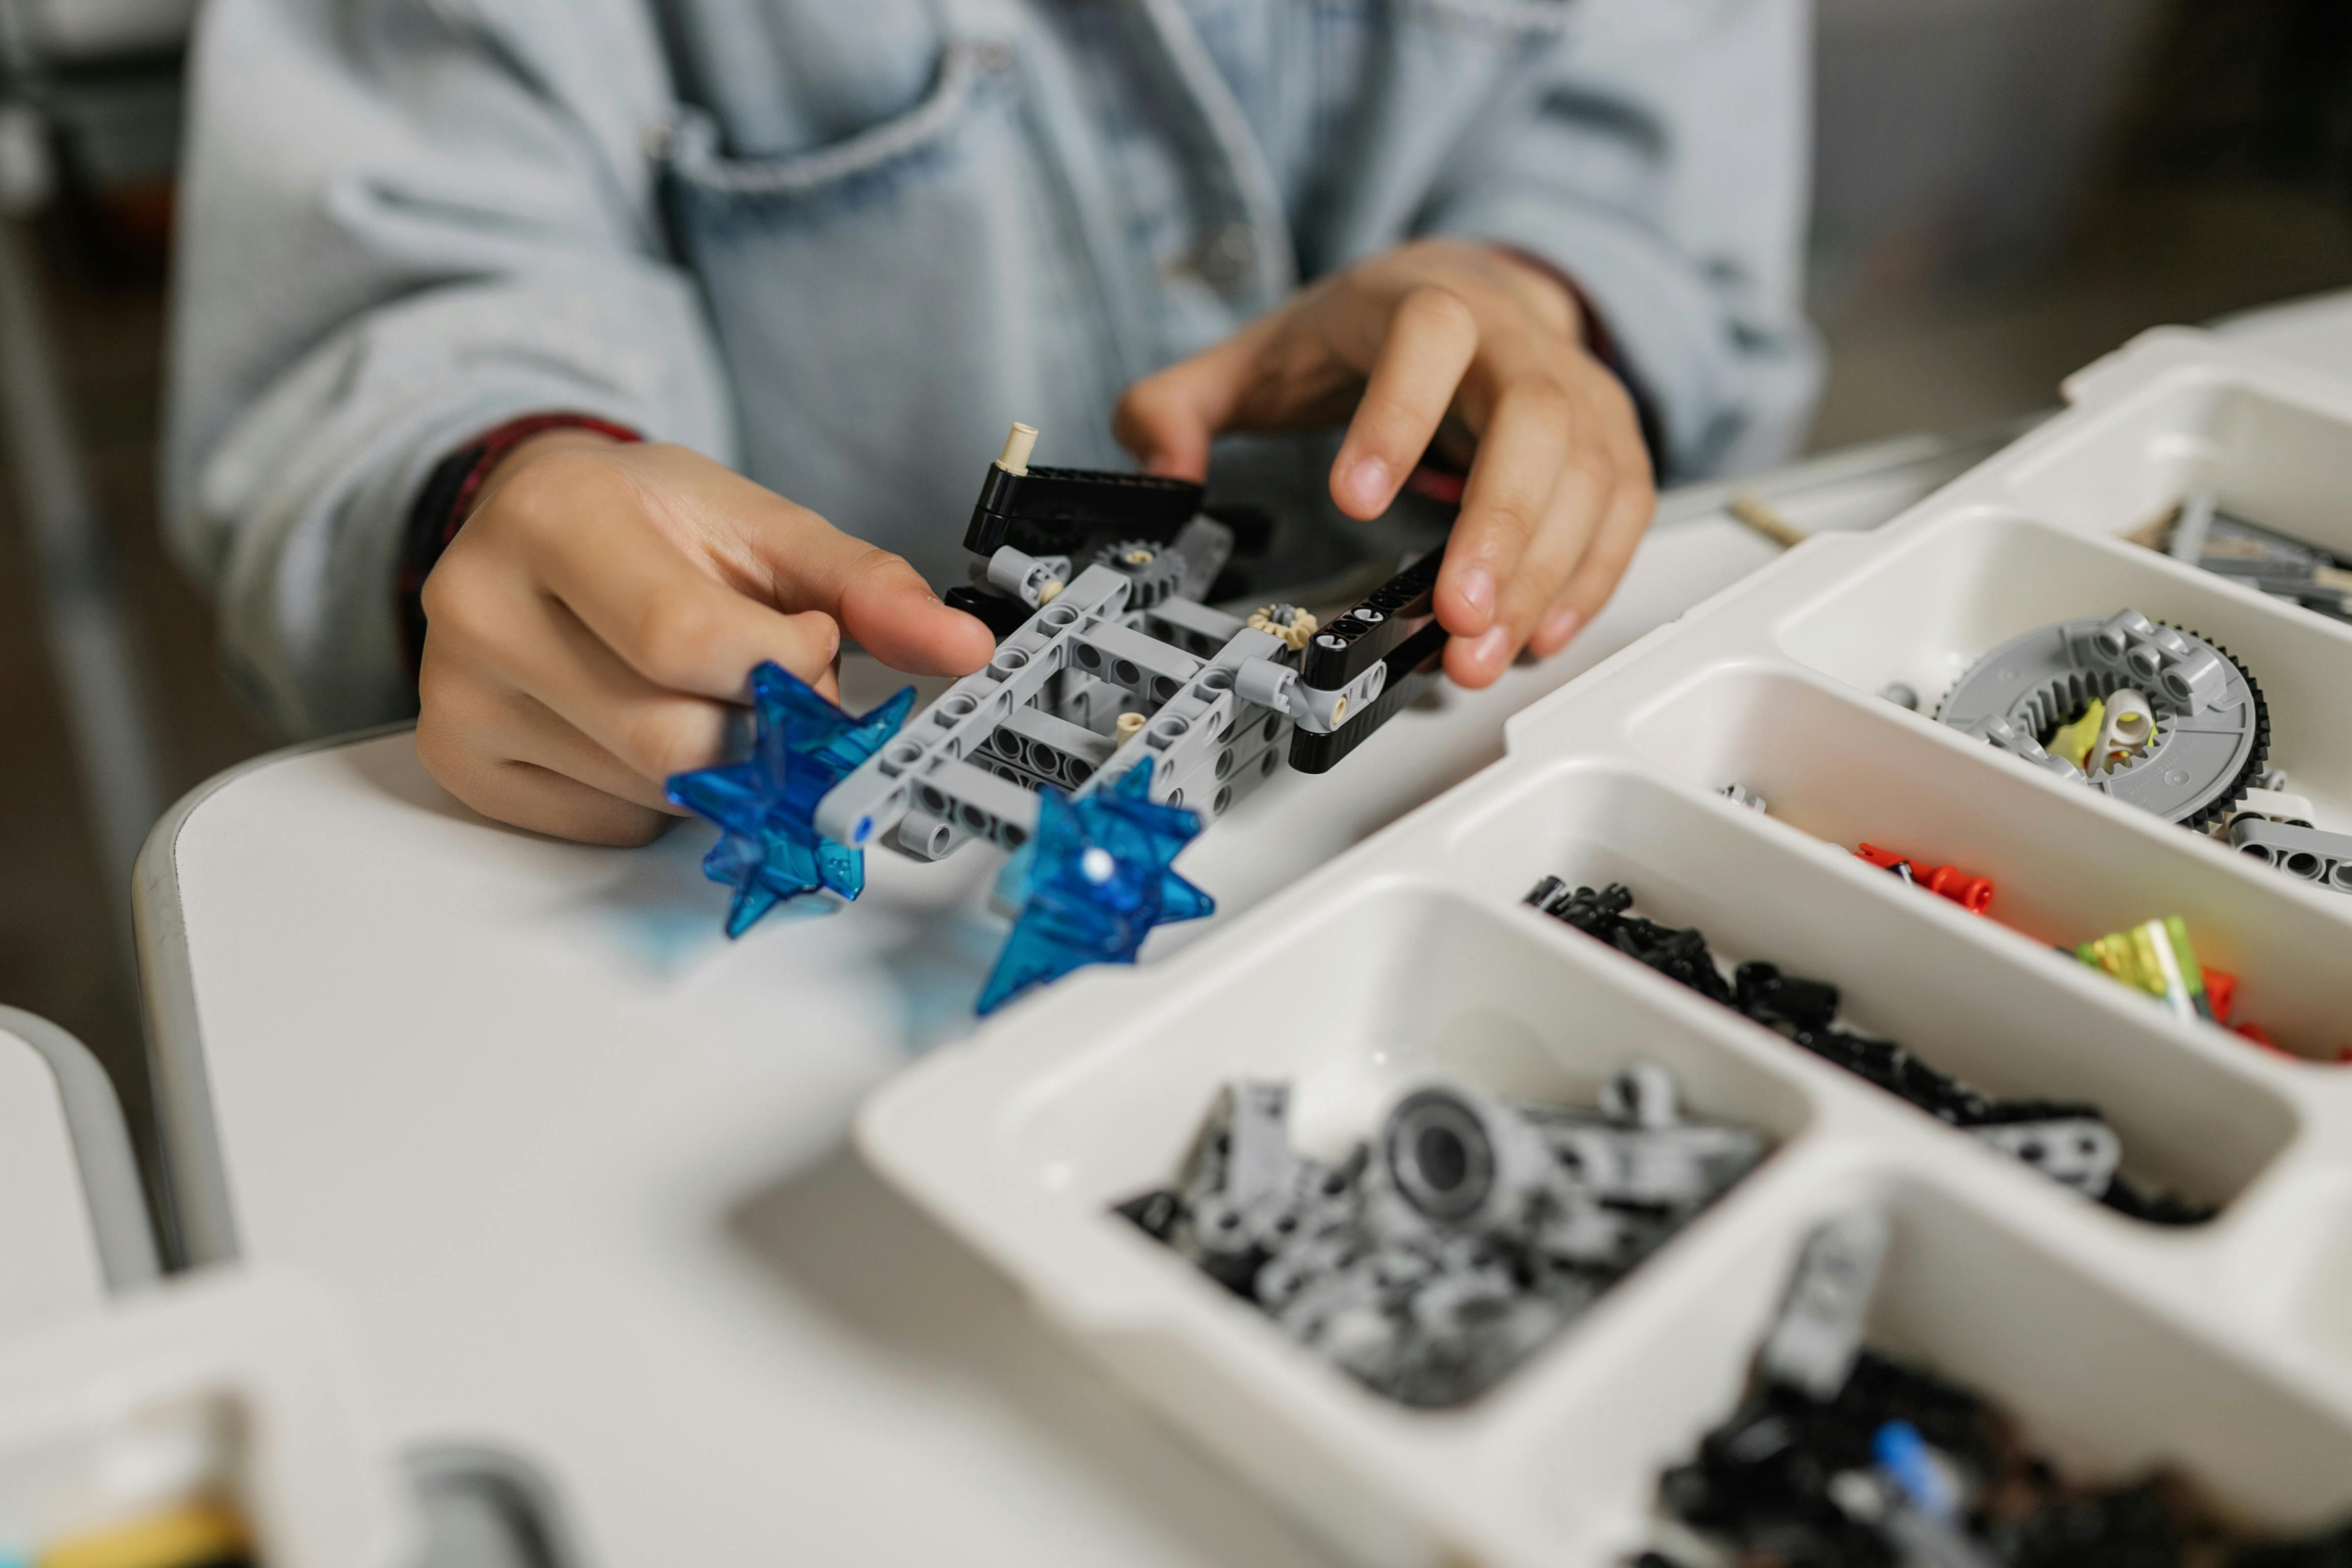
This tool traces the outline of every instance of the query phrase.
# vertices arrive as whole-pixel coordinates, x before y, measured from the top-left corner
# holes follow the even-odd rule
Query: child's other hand
[[[1565,645],[1612,594],[1655,508],[1654,482],[1633,402],[1615,376],[1586,350],[1580,305],[1550,274],[1487,246],[1434,239],[1398,247],[1322,280],[1228,340],[1131,386],[1117,412],[1118,436],[1153,471],[1200,479],[1213,435],[1227,429],[1294,430],[1349,423],[1329,481],[1335,503],[1358,519],[1380,516],[1440,434],[1474,439],[1476,452],[1436,591],[1448,674],[1466,687],[1491,685],[1524,646],[1543,657]]]
[[[994,642],[980,621],[946,608],[904,559],[839,532],[818,516],[682,447],[622,444],[584,431],[546,433],[517,447],[490,476],[478,504],[427,579],[417,747],[425,767],[450,792],[486,815],[560,837],[621,845],[649,841],[673,810],[661,792],[667,775],[719,760],[730,705],[747,701],[749,671],[770,659],[833,695],[833,664],[845,631],[882,661],[908,672],[962,674],[986,662]]]

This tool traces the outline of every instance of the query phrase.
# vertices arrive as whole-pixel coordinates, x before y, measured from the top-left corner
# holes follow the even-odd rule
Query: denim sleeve
[[[176,277],[164,482],[166,526],[174,553],[215,595],[229,675],[290,734],[330,733],[415,711],[394,611],[396,560],[412,497],[438,458],[470,436],[529,411],[576,410],[730,459],[734,428],[715,348],[691,280],[666,256],[645,138],[667,117],[671,95],[643,0],[215,0],[204,11],[192,67],[190,140]]]
[[[1668,477],[1683,479],[1760,466],[1785,456],[1801,440],[1819,383],[1819,350],[1802,311],[1802,243],[1810,173],[1810,5],[1806,0],[1573,0],[1567,27],[1544,45],[1486,121],[1456,151],[1423,210],[1423,231],[1490,239],[1546,257],[1576,280],[1606,322],[1624,362],[1662,422]]]

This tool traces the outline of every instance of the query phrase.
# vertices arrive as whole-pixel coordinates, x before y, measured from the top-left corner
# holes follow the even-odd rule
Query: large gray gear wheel
[[[2270,737],[2266,706],[2252,675],[2218,645],[2126,609],[2105,620],[2073,621],[2038,628],[1995,648],[1962,677],[1941,705],[1938,720],[2131,805],[2191,828],[2204,827],[2242,797],[2264,764]],[[2148,752],[2093,778],[2044,748],[2044,737],[2082,713],[2089,701],[2128,686],[2142,693],[2155,710],[2158,737]]]

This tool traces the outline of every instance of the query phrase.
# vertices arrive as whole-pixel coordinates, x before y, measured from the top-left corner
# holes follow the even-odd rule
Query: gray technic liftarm
[[[1165,546],[1134,539],[1107,545],[1072,579],[1069,559],[1000,548],[975,575],[1033,611],[982,671],[961,679],[819,802],[814,821],[821,833],[856,848],[885,840],[910,857],[937,861],[975,837],[1016,851],[1036,831],[1036,790],[1048,785],[1078,796],[1106,787],[1137,766],[1150,766],[1150,798],[1214,820],[1279,768],[1292,727],[1328,733],[1379,696],[1387,671],[1379,664],[1342,689],[1323,692],[1302,684],[1285,638],[1200,602],[1233,550],[1232,530],[1206,517],[1194,517]]]
[[[2232,846],[2286,873],[2341,894],[2352,894],[2352,836],[2242,814],[2231,824],[2227,834]]]
[[[2184,631],[2157,624],[2128,608],[2103,621],[2085,619],[2037,628],[2001,645],[1971,667],[1945,700],[1937,717],[1943,722],[2062,776],[2172,821],[2200,825],[2217,817],[2255,780],[2268,747],[2268,720],[2261,695],[2249,674],[2221,649]],[[2147,750],[2093,777],[2045,749],[2042,738],[2083,712],[2089,701],[2126,687],[2143,692],[2156,711],[2157,740]]]
[[[1195,517],[1165,547],[1135,540],[1107,547],[1068,582],[1068,560],[999,549],[982,575],[1033,609],[1029,621],[1002,642],[987,667],[959,681],[910,721],[903,732],[824,797],[814,816],[820,832],[857,848],[885,838],[913,858],[938,860],[976,837],[1015,851],[1036,831],[1036,789],[1047,785],[1084,795],[1149,762],[1153,800],[1217,817],[1267,774],[1294,717],[1251,704],[1238,692],[1246,676],[1287,652],[1280,638],[1197,602],[1231,552],[1232,532],[1208,517]],[[1130,735],[1113,733],[1122,714],[1142,719]]]
[[[1822,1224],[1805,1241],[1780,1313],[1759,1351],[1759,1368],[1766,1377],[1823,1401],[1833,1399],[1843,1386],[1862,1349],[1866,1316],[1890,1238],[1885,1215],[1871,1207],[1854,1210]]]

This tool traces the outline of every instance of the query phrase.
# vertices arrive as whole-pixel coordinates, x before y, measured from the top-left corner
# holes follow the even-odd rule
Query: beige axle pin
[[[1012,424],[1001,455],[996,461],[997,466],[1014,476],[1025,476],[1028,471],[1028,461],[1040,434],[1036,427],[1016,422]]]

